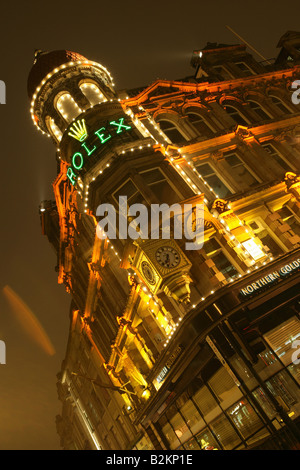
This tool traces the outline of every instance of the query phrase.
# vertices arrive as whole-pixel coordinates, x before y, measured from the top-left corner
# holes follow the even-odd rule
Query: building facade
[[[57,383],[63,413],[56,420],[63,449],[190,450],[294,449],[299,447],[300,384],[300,337],[299,269],[300,265],[300,105],[294,104],[292,85],[300,76],[300,33],[288,32],[278,42],[279,53],[276,59],[258,63],[243,45],[208,44],[200,51],[194,51],[191,62],[195,72],[192,76],[173,81],[160,80],[139,89],[116,91],[109,71],[101,65],[70,51],[37,52],[28,80],[32,119],[37,128],[52,139],[56,147],[57,177],[53,183],[55,201],[43,201],[40,206],[42,230],[56,250],[58,280],[71,295],[69,342]],[[191,207],[189,223],[195,235],[204,228],[203,241],[196,249],[187,249],[188,234],[176,239],[168,234],[160,218],[156,226],[158,237],[150,237],[153,219],[149,220],[146,235],[126,238],[123,227],[136,234],[137,214],[130,211],[135,203],[147,207]],[[111,228],[115,225],[117,236],[108,230],[104,237],[99,222],[113,208],[119,220],[109,219]],[[203,215],[197,219],[197,205],[203,206]]]

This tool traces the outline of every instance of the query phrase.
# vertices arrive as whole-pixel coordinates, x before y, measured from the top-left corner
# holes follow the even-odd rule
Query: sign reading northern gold
[[[300,258],[299,258],[279,268],[279,270],[272,272],[250,284],[240,290],[240,294],[245,297],[258,293],[257,294],[263,290],[267,287],[271,287],[272,284],[280,279],[285,277],[294,273],[300,269]]]
[[[110,121],[108,127],[109,128],[103,127],[100,128],[92,134],[97,136],[99,140],[97,145],[95,144],[90,146],[86,141],[88,134],[85,121],[84,119],[78,120],[71,126],[68,135],[77,140],[81,143],[82,151],[78,151],[73,154],[71,161],[71,165],[67,171],[67,175],[73,186],[76,182],[77,176],[76,172],[80,171],[83,167],[87,158],[91,156],[97,149],[111,139],[113,136],[130,130],[132,127],[124,123],[124,116],[117,121]]]

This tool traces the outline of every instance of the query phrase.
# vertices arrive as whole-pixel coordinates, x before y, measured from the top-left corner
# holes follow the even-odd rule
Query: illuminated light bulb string
[[[181,151],[178,147],[178,156],[186,162],[190,170],[191,174],[190,176],[184,171],[179,163],[173,157],[169,157],[168,153],[165,149],[165,144],[157,141],[157,140],[139,120],[134,114],[132,110],[128,109],[125,111],[132,119],[135,124],[139,123],[139,126],[143,127],[148,135],[155,141],[155,145],[159,144],[165,151],[165,154],[168,160],[177,172],[191,188],[195,194],[203,194],[194,177],[195,174],[215,198],[219,197],[212,188],[198,171],[191,161],[188,161],[185,155],[181,155]],[[220,218],[219,221],[223,226],[223,233],[228,236],[234,248],[237,248],[243,252],[246,259],[252,258],[251,262],[253,269],[258,269],[258,266],[253,266],[256,262],[247,249],[245,248],[231,231],[224,219]],[[122,151],[122,155],[135,150],[144,148],[143,146],[139,145]],[[87,208],[88,194],[88,190],[89,186],[87,184],[85,194],[85,212],[89,211]],[[155,130],[158,130],[158,126],[149,115],[147,117],[150,123],[151,123]],[[244,226],[243,222],[236,216],[240,226]],[[266,254],[269,262],[273,260],[272,256]],[[232,278],[227,281],[232,283],[236,278]],[[78,184],[83,187],[81,180],[79,179]],[[256,240],[251,235],[248,240]],[[102,174],[105,169],[104,167],[98,174]],[[249,229],[245,229],[245,233],[249,233]],[[204,199],[205,204],[208,204],[207,199]],[[250,273],[251,269],[248,269],[246,274]],[[166,135],[163,139],[168,142]],[[164,136],[163,132],[160,131],[160,135]],[[152,145],[147,144],[147,148]],[[243,277],[240,273],[238,277]],[[138,109],[143,110],[141,106]],[[108,162],[106,168],[110,165]],[[265,265],[266,261],[261,264]],[[81,191],[78,192],[81,196]]]
[[[159,145],[163,148],[167,159],[177,172],[191,188],[195,194],[203,194],[198,184],[197,179],[201,181],[216,199],[218,196],[205,180],[202,175],[198,173],[192,162],[187,160],[186,156],[180,154],[180,148],[177,149],[180,158],[187,163],[189,169],[191,174],[187,174],[182,168],[180,164],[174,157],[170,157],[165,148],[165,143],[160,143],[134,114],[132,110],[128,110],[124,111],[129,115],[135,124],[139,129],[143,129],[143,132],[154,140],[153,148]],[[220,218],[219,221],[223,226],[223,233],[229,237],[234,246],[242,250],[247,258],[251,257],[251,255],[235,236],[231,231],[224,219]],[[84,201],[84,212],[87,213],[88,209],[89,184],[84,185],[79,177],[77,181],[80,188],[78,192]],[[180,323],[182,319],[181,317],[178,323],[169,322],[169,330],[166,334],[166,339],[163,347],[167,347]],[[146,147],[151,147],[151,144],[146,144],[145,146],[137,145],[122,151],[121,154],[131,153],[136,150],[140,150]],[[106,235],[107,243],[110,243],[111,252],[121,261],[120,255]],[[206,297],[202,297],[198,303],[191,306],[191,309],[195,309],[200,303],[205,301],[207,297],[213,295],[216,292],[212,290]],[[156,123],[152,119],[148,117],[149,121],[157,132],[159,130]],[[143,289],[151,299],[155,299],[145,285]],[[105,167],[98,171],[98,175],[103,174],[106,168],[110,166],[109,161]],[[246,273],[237,275],[239,279],[252,271],[249,268]],[[140,283],[143,282],[135,272],[134,274],[136,281]],[[229,278],[226,282],[234,282],[238,278]],[[243,222],[238,218],[239,226],[244,226]],[[129,272],[132,268],[128,268],[128,275],[132,276],[133,274]],[[164,137],[165,142],[169,143],[168,137]],[[268,261],[274,260],[268,255],[265,256],[269,256]],[[253,269],[258,269],[258,266],[252,266]],[[164,136],[163,132],[159,131],[160,135]],[[208,204],[207,199],[204,199],[205,204]],[[267,261],[265,261],[261,264],[266,265]],[[92,181],[96,180],[94,175]],[[250,237],[253,241],[255,237]],[[252,263],[255,264],[254,258]],[[155,310],[151,310],[153,314]],[[248,233],[248,228],[245,232]]]
[[[51,72],[44,78],[36,89],[31,102],[31,106],[30,111],[33,122],[37,129],[49,137],[51,137],[49,133],[42,130],[36,121],[34,112],[36,99],[40,91],[47,81],[49,80],[56,74],[62,70],[71,67],[79,65],[88,65],[100,70],[101,73],[109,77],[110,84],[113,88],[115,85],[113,79],[109,71],[99,63],[87,60],[85,61],[73,61],[63,64],[56,68]]]

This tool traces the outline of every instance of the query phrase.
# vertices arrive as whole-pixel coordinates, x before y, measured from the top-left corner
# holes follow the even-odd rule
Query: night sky
[[[253,1],[249,2],[216,0],[204,2],[200,0],[126,1],[53,1],[49,2],[34,1],[20,2],[1,2],[0,10],[1,26],[1,58],[0,79],[7,83],[6,104],[0,106],[1,166],[1,221],[0,320],[0,340],[5,341],[7,352],[6,365],[0,365],[0,450],[54,450],[60,448],[54,417],[62,411],[56,392],[56,376],[65,354],[69,327],[69,306],[71,298],[57,282],[56,256],[46,237],[42,237],[38,209],[40,200],[53,199],[51,184],[56,176],[55,149],[49,138],[38,132],[31,122],[27,92],[27,77],[33,62],[35,49],[49,50],[66,49],[77,52],[107,67],[114,78],[117,89],[132,88],[150,84],[158,78],[174,80],[194,74],[190,62],[193,49],[201,49],[208,42],[239,43],[238,39],[225,28],[227,24],[267,58],[274,58],[279,51],[276,46],[280,37],[288,30],[300,31],[297,4],[275,0]]]

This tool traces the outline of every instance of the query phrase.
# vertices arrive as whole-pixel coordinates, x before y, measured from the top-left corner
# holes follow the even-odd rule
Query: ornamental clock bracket
[[[137,239],[134,243],[137,247],[133,260],[133,266],[145,283],[152,294],[156,294],[160,291],[164,291],[166,295],[171,296],[179,302],[189,303],[190,299],[190,285],[191,279],[188,274],[191,267],[191,263],[174,240],[145,240]]]

